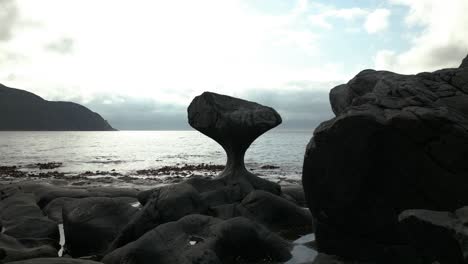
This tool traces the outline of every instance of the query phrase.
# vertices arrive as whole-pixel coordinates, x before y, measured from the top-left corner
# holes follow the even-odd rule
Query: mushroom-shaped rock
[[[280,193],[280,186],[262,179],[247,171],[244,164],[244,156],[246,151],[254,140],[267,131],[281,124],[282,120],[280,116],[273,108],[261,105],[257,103],[244,100],[224,95],[209,92],[205,92],[199,96],[195,97],[188,108],[188,121],[191,126],[220,144],[225,149],[227,156],[227,163],[225,168],[218,178],[224,181],[228,184],[240,184],[247,192],[257,188],[275,193]],[[197,188],[197,184],[193,184]]]

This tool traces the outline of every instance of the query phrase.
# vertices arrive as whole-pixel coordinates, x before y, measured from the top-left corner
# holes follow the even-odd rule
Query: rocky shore
[[[240,99],[208,92],[196,97],[188,108],[188,119],[191,126],[220,144],[227,153],[227,163],[223,165],[202,164],[139,170],[146,181],[126,188],[106,187],[102,179],[110,176],[112,184],[131,180],[117,172],[86,172],[72,179],[53,171],[60,163],[32,165],[49,171],[46,176],[28,173],[17,167],[0,167],[0,172],[7,180],[0,183],[0,262],[21,264],[64,263],[144,264],[148,263],[285,263],[289,264],[310,263],[320,264],[361,263],[455,264],[468,262],[468,56],[459,68],[414,75],[402,75],[390,72],[365,70],[350,81],[331,90],[330,101],[336,117],[321,124],[316,130],[305,152],[302,185],[287,185],[269,181],[245,168],[244,154],[256,138],[282,123],[280,115],[272,108]],[[177,177],[162,184],[151,184],[150,179],[168,176]],[[48,179],[47,183],[38,183],[30,180]],[[276,169],[273,165],[266,165],[264,169]],[[193,171],[207,171],[197,176]]]
[[[129,188],[102,187],[104,175],[110,175],[113,180],[110,185],[116,185],[115,180],[129,181],[117,172],[86,172],[72,179],[52,170],[61,164],[33,164],[38,168],[48,169],[47,173],[28,173],[18,167],[1,167],[1,173],[11,182],[0,184],[0,219],[3,229],[0,241],[0,258],[5,263],[193,263],[304,263],[314,257],[312,216],[305,206],[304,194],[301,185],[289,185],[283,188],[277,183],[265,180],[246,169],[244,165],[244,154],[252,142],[260,135],[281,123],[281,118],[275,110],[252,102],[213,93],[204,93],[194,99],[188,110],[190,125],[221,144],[226,151],[228,159],[226,166],[205,164],[193,165],[184,165],[136,171],[146,179],[171,176],[177,180],[160,185],[152,184],[136,184]],[[47,179],[50,184],[31,182],[26,179]],[[193,171],[205,171],[204,175],[194,175]],[[265,169],[276,169],[275,165],[266,165]],[[87,180],[91,184],[79,184]]]

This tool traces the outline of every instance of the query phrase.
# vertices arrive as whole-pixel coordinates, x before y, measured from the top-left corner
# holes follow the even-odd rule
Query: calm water
[[[20,165],[24,167],[35,163],[62,162],[64,166],[54,169],[71,175],[89,171],[109,171],[114,170],[124,175],[132,175],[137,170],[159,168],[163,166],[180,166],[186,164],[194,164],[207,163],[224,165],[226,159],[224,151],[216,142],[196,131],[120,131],[116,132],[0,132],[0,166],[11,165]],[[246,163],[247,167],[268,177],[274,177],[293,179],[300,179],[303,157],[306,145],[312,136],[312,131],[270,131],[255,141],[246,154]],[[271,165],[278,166],[278,169],[261,170],[262,165]]]

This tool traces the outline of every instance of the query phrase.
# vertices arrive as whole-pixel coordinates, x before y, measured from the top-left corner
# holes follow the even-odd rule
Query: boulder
[[[18,239],[26,238],[29,239],[42,239],[46,238],[58,241],[59,239],[59,233],[57,225],[55,222],[45,217],[41,209],[36,205],[36,197],[33,195],[20,192],[16,192],[7,198],[0,201],[0,220],[4,229],[3,233]]]
[[[191,126],[214,140],[222,146],[226,152],[227,156],[227,163],[224,169],[218,177],[218,181],[225,185],[239,185],[243,193],[246,194],[255,189],[265,190],[276,194],[280,194],[280,187],[276,184],[260,178],[250,172],[245,168],[244,161],[244,156],[247,149],[255,139],[267,131],[279,125],[282,121],[280,116],[274,109],[252,102],[224,95],[209,92],[206,92],[194,98],[188,108],[188,121]],[[213,190],[213,188],[206,188],[205,181],[195,180],[191,184],[201,192],[208,190]]]
[[[334,88],[329,95],[336,117],[323,123],[315,130],[314,135],[307,147],[303,167],[303,184],[307,201],[314,218],[317,235],[317,243],[320,251],[359,260],[380,260],[392,246],[400,247],[408,244],[407,237],[398,226],[398,215],[405,209],[416,208],[451,211],[468,204],[468,161],[468,83],[468,68],[457,68],[413,75],[404,75],[383,71],[364,70],[346,84]]]
[[[460,68],[468,68],[468,55],[462,62],[462,65],[461,63]]]
[[[468,207],[464,207],[454,212],[434,211],[418,209],[407,210],[401,213],[399,219],[407,233],[412,246],[416,249],[419,255],[429,263],[436,262],[443,264],[454,264],[458,263],[462,264],[468,262],[468,228],[466,225],[468,222]]]
[[[44,207],[43,211],[48,217],[50,219],[58,223],[59,224],[63,223],[62,214],[62,209],[65,203],[74,201],[78,198],[61,197],[53,200]]]
[[[245,218],[239,217],[224,221],[212,217],[200,215],[189,215],[175,222],[166,223],[148,232],[139,239],[120,248],[105,256],[102,261],[107,264],[127,263],[132,264],[161,263],[161,264],[222,263],[257,263],[261,261],[279,262],[288,260],[291,256],[289,252],[291,247],[289,243],[269,231],[260,225],[254,223]]]
[[[34,246],[30,245],[26,245],[22,243],[18,240],[12,237],[5,234],[0,233],[0,263],[33,258],[44,257],[53,257],[57,256],[57,248],[53,247],[48,243],[38,244]]]
[[[312,232],[312,217],[309,210],[298,206],[295,204],[279,196],[260,190],[252,192],[244,198],[244,200],[237,206],[237,210],[241,215],[254,221],[263,224],[271,230],[278,231],[284,231],[294,229],[303,229]]]
[[[63,221],[66,240],[65,248],[67,253],[74,257],[78,257],[101,254],[106,251],[110,244],[117,236],[122,229],[129,223],[131,219],[138,210],[126,202],[115,198],[99,197],[86,198],[78,199],[64,204],[63,209]]]
[[[295,203],[300,206],[305,207],[307,207],[307,203],[306,203],[304,191],[302,185],[293,185],[289,186],[282,186],[282,193],[283,197]]]
[[[164,223],[177,220],[184,216],[191,214],[203,213],[207,212],[207,207],[202,201],[199,192],[188,184],[182,183],[162,187],[154,189],[153,190],[144,206],[121,231],[110,247],[110,250],[115,249],[124,245],[137,239],[148,231]]]
[[[8,264],[96,264],[103,263],[88,260],[78,259],[65,258],[61,258],[55,257],[57,258],[38,258],[19,261],[12,262],[8,262]]]

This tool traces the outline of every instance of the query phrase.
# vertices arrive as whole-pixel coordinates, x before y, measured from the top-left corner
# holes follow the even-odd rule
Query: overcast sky
[[[468,0],[334,0],[330,1],[296,0],[35,0],[0,0],[0,83],[12,87],[28,90],[50,100],[62,100],[78,102],[99,113],[117,129],[186,129],[186,108],[193,97],[204,91],[211,91],[240,97],[275,107],[284,119],[283,128],[311,128],[332,116],[328,100],[329,89],[346,82],[363,69],[370,68],[407,73],[430,71],[445,67],[457,67],[468,52]]]

